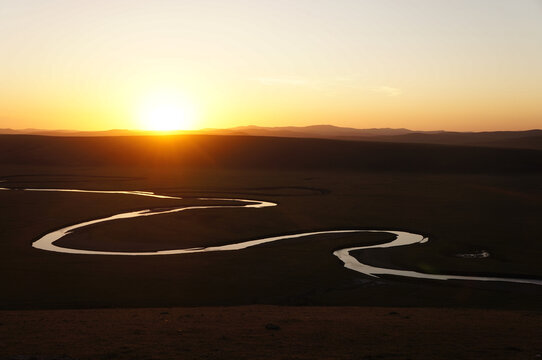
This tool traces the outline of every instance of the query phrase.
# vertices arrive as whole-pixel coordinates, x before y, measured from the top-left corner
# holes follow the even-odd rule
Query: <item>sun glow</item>
[[[139,112],[139,116],[142,129],[146,130],[157,131],[193,130],[194,128],[196,119],[194,107],[185,100],[177,96],[167,96],[162,95],[152,97],[143,102]]]

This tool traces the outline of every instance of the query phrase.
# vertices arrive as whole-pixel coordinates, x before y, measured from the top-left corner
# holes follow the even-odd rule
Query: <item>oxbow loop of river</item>
[[[387,230],[350,229],[311,232],[269,237],[220,246],[165,250],[150,252],[130,252],[86,250],[57,246],[55,242],[65,236],[79,229],[96,224],[110,221],[149,216],[154,216],[192,210],[218,208],[226,209],[239,207],[256,209],[277,206],[276,203],[264,201],[243,199],[211,198],[201,198],[197,200],[212,200],[237,201],[241,205],[182,206],[160,210],[148,209],[118,214],[73,225],[56,230],[43,236],[34,242],[32,246],[37,249],[62,253],[88,255],[144,256],[161,255],[175,255],[210,252],[240,250],[250,247],[272,242],[298,238],[302,238],[328,234],[347,233],[363,233],[367,232],[392,234],[396,237],[388,242],[375,245],[353,247],[338,250],[332,253],[343,262],[345,268],[373,277],[380,275],[392,275],[412,278],[440,280],[497,281],[538,285],[542,285],[542,280],[532,279],[492,277],[446,275],[442,274],[430,274],[413,271],[392,269],[372,266],[361,262],[351,254],[351,252],[369,249],[395,247],[426,243],[429,239],[421,235],[403,231]],[[161,195],[145,191],[112,191],[65,189],[29,189],[18,190],[42,192],[69,192],[103,194],[118,194],[166,199],[181,199],[180,197]],[[9,191],[14,189],[2,187],[0,190]]]

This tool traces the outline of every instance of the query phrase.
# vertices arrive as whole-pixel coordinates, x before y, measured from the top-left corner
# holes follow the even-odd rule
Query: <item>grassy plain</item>
[[[491,155],[490,148],[463,169],[457,161],[471,149],[446,147],[401,148],[410,162],[397,172],[389,162],[382,171],[366,166],[364,160],[349,168],[328,162],[320,166],[276,162],[268,166],[239,161],[234,165],[181,166],[170,160],[146,166],[139,164],[84,163],[79,147],[69,154],[70,164],[56,160],[46,166],[37,162],[28,164],[28,144],[18,165],[6,160],[0,169],[1,188],[65,188],[107,190],[143,190],[183,197],[183,200],[145,198],[127,195],[0,191],[0,279],[2,286],[0,305],[8,346],[4,357],[22,354],[19,345],[28,339],[20,330],[26,325],[9,320],[13,316],[28,316],[31,324],[61,314],[67,318],[66,334],[80,315],[44,310],[59,309],[132,308],[139,314],[153,313],[155,307],[235,306],[227,310],[183,309],[165,311],[212,314],[211,327],[222,321],[218,314],[231,311],[236,320],[226,319],[223,326],[242,327],[242,312],[307,311],[307,319],[325,322],[321,336],[328,337],[346,321],[340,315],[351,305],[368,327],[379,325],[380,332],[396,337],[432,324],[436,327],[425,337],[412,337],[411,341],[426,341],[428,352],[410,350],[386,352],[382,344],[365,342],[363,357],[390,354],[389,358],[427,358],[443,345],[441,358],[456,358],[454,350],[441,344],[454,319],[452,308],[467,310],[493,338],[484,345],[493,358],[519,358],[515,348],[530,349],[529,358],[542,351],[532,342],[502,348],[500,337],[510,331],[499,329],[507,324],[521,324],[524,318],[540,319],[542,291],[538,286],[482,282],[413,280],[390,276],[373,278],[345,269],[332,252],[343,247],[385,241],[386,234],[331,235],[273,243],[234,252],[142,257],[68,255],[37,250],[30,246],[40,236],[61,227],[122,212],[182,205],[217,204],[221,201],[200,201],[197,197],[243,198],[277,202],[278,207],[259,209],[218,209],[198,210],[99,224],[71,234],[59,242],[78,248],[136,251],[217,245],[289,233],[335,229],[376,229],[405,230],[429,236],[429,243],[401,248],[366,251],[355,255],[371,264],[426,272],[542,278],[540,230],[542,214],[542,173],[537,166],[541,153],[495,149],[494,155],[516,160],[516,164],[478,163]],[[411,307],[413,312],[434,311],[403,325],[369,316],[374,307]],[[441,165],[424,168],[414,155],[429,156],[424,149],[450,155],[438,161],[455,164],[451,171],[442,171]],[[294,350],[283,349],[275,355],[285,358],[297,352],[300,358],[333,358],[332,353],[300,351],[295,344],[282,343]],[[117,358],[178,358],[179,352],[152,357],[137,351],[128,355],[116,350]],[[103,331],[122,331],[108,328],[106,310],[89,310],[84,314],[103,320]],[[456,255],[481,250],[491,253],[489,258],[461,258]],[[361,341],[358,325],[343,329],[345,337]],[[262,346],[273,346],[272,334],[284,334],[280,331],[263,331]],[[248,338],[243,334],[232,350],[239,351]],[[486,309],[496,309],[491,320],[482,320]],[[339,352],[348,344],[335,341],[329,344]],[[56,354],[58,349],[43,344],[44,354]],[[347,148],[342,155],[357,156],[359,149]],[[261,315],[252,327],[274,319]],[[205,350],[191,354],[222,358]],[[207,338],[209,346],[223,347],[211,337]],[[329,146],[330,141],[321,141],[319,151]],[[108,349],[93,358],[108,358]],[[262,305],[297,306],[271,309]],[[303,323],[308,329],[318,324],[309,321]],[[120,319],[120,329],[129,323]],[[431,318],[449,319],[433,323]],[[40,336],[45,339],[48,333],[44,329]],[[294,340],[305,341],[304,334]],[[223,358],[236,357],[226,352]],[[468,342],[466,331],[462,339]]]
[[[32,360],[156,359],[166,360],[189,359],[338,359],[385,360],[482,359],[503,360],[538,359],[540,354],[540,312],[431,308],[317,307],[291,307],[260,305],[236,307],[205,307],[71,310],[7,312],[0,311],[3,324],[0,328],[0,339],[4,339],[0,352],[1,359]]]
[[[539,239],[542,194],[539,175],[496,176],[445,174],[363,173],[354,172],[217,170],[201,169],[184,170],[96,168],[43,169],[41,173],[52,172],[45,183],[40,176],[8,176],[7,187],[43,187],[95,189],[150,190],[158,193],[186,197],[182,200],[144,198],[127,195],[2,191],[3,282],[5,291],[1,301],[4,308],[74,307],[273,304],[292,305],[493,306],[513,308],[540,307],[542,293],[536,286],[471,282],[415,281],[399,278],[374,279],[346,270],[332,252],[339,248],[385,240],[384,234],[342,234],[284,241],[232,252],[150,257],[91,256],[60,254],[36,250],[30,246],[39,236],[61,227],[122,212],[151,208],[165,208],[178,205],[221,204],[217,201],[202,201],[192,197],[205,196],[270,200],[278,203],[278,207],[259,209],[209,209],[110,222],[89,227],[64,238],[58,243],[88,249],[136,251],[218,245],[283,234],[326,229],[384,229],[407,230],[429,236],[429,243],[401,248],[366,251],[358,255],[370,263],[427,272],[524,277],[542,277],[538,256],[542,251]],[[455,255],[484,249],[492,255],[485,259],[460,258]],[[29,173],[30,169],[12,169],[11,175]]]

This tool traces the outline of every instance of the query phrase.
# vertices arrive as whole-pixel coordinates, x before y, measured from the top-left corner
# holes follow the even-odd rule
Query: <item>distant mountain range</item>
[[[398,129],[384,128],[362,129],[351,128],[328,125],[312,125],[314,126],[298,127],[293,126],[283,127],[272,127],[244,126],[226,129],[205,129],[193,131],[180,131],[167,133],[176,135],[193,134],[259,136],[297,138],[313,138],[378,142],[439,144],[465,146],[476,146],[506,148],[542,149],[542,130],[479,132],[420,131],[415,131],[402,128]],[[15,130],[9,129],[0,129],[0,134],[14,134],[60,136],[140,136],[155,135],[157,132],[147,131],[121,130],[97,131],[44,130],[36,129]]]
[[[244,126],[227,129],[205,129],[201,131],[207,134],[218,134],[241,135],[264,136],[286,137],[319,138],[333,138],[363,136],[363,137],[382,136],[391,136],[408,134],[414,131],[402,128],[398,129],[384,128],[360,129],[344,127],[340,127],[329,125],[311,125],[313,126],[297,127],[293,126],[283,127],[272,127]]]

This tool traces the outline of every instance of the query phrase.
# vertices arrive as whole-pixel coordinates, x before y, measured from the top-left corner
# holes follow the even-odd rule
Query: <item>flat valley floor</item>
[[[428,243],[399,248],[367,250],[353,255],[372,265],[423,272],[541,279],[542,174],[435,174],[427,173],[299,170],[171,169],[147,167],[73,167],[1,166],[0,187],[15,189],[0,191],[0,283],[0,359],[178,359],[182,358],[381,359],[533,359],[542,357],[542,289],[537,286],[489,282],[419,280],[389,276],[374,278],[349,270],[331,253],[340,248],[386,241],[389,234],[337,234],[267,244],[233,252],[141,257],[73,255],[36,250],[30,245],[41,236],[59,228],[128,211],[222,203],[198,198],[237,198],[273,201],[279,206],[261,209],[206,209],[104,223],[79,230],[58,241],[63,245],[83,249],[118,251],[146,251],[220,245],[270,236],[333,229],[388,229],[410,231],[428,236]],[[184,198],[180,200],[147,198],[118,194],[93,194],[21,191],[25,188],[108,190],[140,190]],[[491,254],[486,258],[460,256],[482,251]]]

